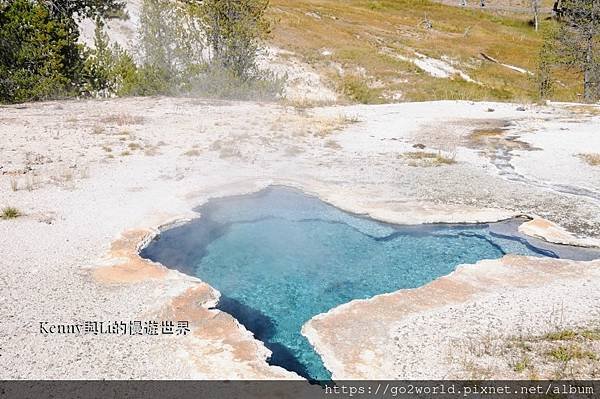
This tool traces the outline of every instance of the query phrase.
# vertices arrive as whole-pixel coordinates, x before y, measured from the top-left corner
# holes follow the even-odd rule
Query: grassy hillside
[[[303,61],[308,62],[327,78],[332,86],[349,100],[367,103],[445,99],[500,100],[527,101],[535,98],[535,85],[532,76],[484,59],[480,53],[484,53],[503,63],[535,72],[537,54],[542,42],[542,33],[535,32],[523,10],[518,12],[485,10],[474,8],[462,8],[424,0],[271,0],[271,14],[277,21],[272,41],[275,46],[292,51]],[[419,59],[424,62],[431,62],[430,58],[440,60],[466,75],[476,82],[470,82],[456,74],[446,78],[434,77],[416,65],[412,60]],[[554,97],[563,100],[575,100],[579,89],[578,76],[564,72]]]
[[[517,12],[530,14],[532,9],[531,0],[485,0],[485,7],[487,10],[498,11]],[[554,0],[540,0],[540,8],[546,12],[550,12],[554,4]],[[458,6],[461,0],[432,0],[436,2],[454,6]],[[480,0],[467,0],[467,7],[480,8]]]

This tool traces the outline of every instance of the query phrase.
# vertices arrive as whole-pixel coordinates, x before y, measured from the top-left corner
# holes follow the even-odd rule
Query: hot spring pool
[[[201,214],[201,218],[166,231],[142,250],[142,256],[202,279],[220,291],[222,295],[218,308],[233,315],[273,352],[270,363],[292,370],[309,379],[328,380],[330,374],[301,331],[303,324],[314,316],[354,299],[362,299],[404,288],[418,287],[453,271],[458,264],[477,262],[482,259],[499,258],[508,253],[538,256],[556,256],[553,252],[536,247],[521,238],[495,233],[489,224],[397,226],[350,214],[293,189],[271,186],[257,194],[213,200],[197,209]]]

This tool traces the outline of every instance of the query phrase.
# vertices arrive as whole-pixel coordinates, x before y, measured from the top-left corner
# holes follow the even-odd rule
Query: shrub
[[[228,99],[257,100],[274,100],[283,94],[285,77],[279,77],[268,71],[260,71],[256,65],[256,57],[260,52],[261,40],[266,34],[269,25],[264,17],[264,11],[268,2],[252,0],[190,2],[188,7],[165,0],[144,0],[140,17],[141,25],[138,53],[141,63],[136,72],[123,79],[118,95],[189,94]],[[219,22],[214,22],[215,17]]]
[[[0,214],[0,218],[5,219],[13,219],[18,217],[21,216],[21,213],[17,208],[8,206],[2,209],[2,213]]]
[[[208,67],[192,80],[190,90],[191,92],[211,97],[227,99],[254,100],[274,100],[283,95],[285,78],[280,78],[267,71],[263,71],[260,76],[256,76],[250,79],[244,79],[239,76],[232,70],[217,66]]]
[[[136,81],[138,94],[150,94],[154,91],[162,93],[179,93],[189,88],[189,82],[202,68],[205,63],[203,54],[204,50],[204,41],[198,18],[191,13],[189,8],[175,2],[164,0],[144,0],[140,16],[139,44],[138,53],[141,63],[140,75]]]
[[[341,78],[340,87],[340,91],[349,99],[355,102],[366,104],[379,103],[381,100],[375,91],[371,89],[361,77],[350,75],[348,75]]]
[[[578,157],[591,166],[600,166],[600,153],[587,153],[583,154],[578,154]]]
[[[256,77],[258,70],[256,60],[262,49],[262,40],[270,33],[271,25],[265,14],[269,4],[269,0],[204,0],[192,2],[198,6],[194,8],[201,21],[211,52],[210,62],[224,69],[232,71],[238,78],[244,81]]]

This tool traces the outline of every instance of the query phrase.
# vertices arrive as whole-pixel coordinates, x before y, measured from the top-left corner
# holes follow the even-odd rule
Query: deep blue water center
[[[528,255],[552,255],[511,236],[493,234],[488,224],[470,225],[442,225],[398,226],[347,213],[299,191],[282,187],[271,187],[256,194],[213,200],[197,209],[202,214],[199,219],[164,232],[142,251],[142,256],[200,278],[223,293],[218,308],[233,315],[273,352],[270,363],[284,367],[312,380],[329,380],[330,374],[301,331],[303,324],[314,316],[354,299],[363,299],[404,288],[418,287],[453,271],[459,264],[476,262],[482,259],[498,258],[508,253]]]

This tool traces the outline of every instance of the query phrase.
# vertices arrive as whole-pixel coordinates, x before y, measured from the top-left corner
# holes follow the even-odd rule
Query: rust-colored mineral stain
[[[121,238],[115,241],[111,244],[110,257],[122,262],[116,265],[94,269],[93,274],[94,278],[98,281],[109,284],[126,283],[134,283],[143,281],[149,279],[162,279],[167,273],[166,268],[159,266],[140,257],[138,251],[138,244],[152,232],[148,230],[131,230],[122,234]]]
[[[216,299],[214,290],[207,283],[199,283],[193,287],[188,289],[182,294],[172,299],[162,312],[162,317],[166,320],[185,320],[189,321],[195,336],[204,340],[210,340],[227,346],[237,360],[245,362],[255,362],[260,358],[254,338],[242,328],[238,324],[232,316],[223,312],[206,309],[205,304]],[[135,283],[150,279],[163,279],[168,272],[166,268],[141,258],[138,251],[138,245],[153,232],[149,230],[131,230],[123,233],[120,238],[111,244],[110,257],[122,262],[114,266],[98,268],[93,271],[94,278],[98,281],[109,284]]]
[[[362,321],[381,322],[385,320],[392,321],[412,314],[437,308],[441,306],[453,303],[461,303],[470,299],[479,290],[470,283],[447,277],[443,277],[421,288],[401,290],[391,294],[378,296],[369,300],[355,302],[339,312],[333,312],[320,319],[314,319],[309,322],[316,328],[324,331],[329,329],[334,332],[332,338],[339,334],[340,326],[347,326],[348,328],[356,322],[355,317],[360,317]]]
[[[544,229],[555,227],[555,225],[551,222],[547,220],[539,218],[535,219],[525,223],[530,227]]]
[[[169,319],[189,321],[195,336],[204,340],[216,341],[228,346],[237,360],[242,361],[255,361],[257,357],[257,347],[252,336],[244,332],[232,316],[224,312],[207,309],[204,305],[208,302],[216,300],[215,295],[210,286],[200,282],[197,286],[190,288],[180,295],[174,298],[164,312],[164,316]]]
[[[600,267],[600,262],[580,263],[566,260],[534,258],[514,255],[506,255],[502,259],[482,261],[478,264],[459,268],[452,274],[438,279],[420,288],[398,291],[392,294],[379,296],[366,301],[357,301],[308,322],[308,331],[318,350],[330,357],[333,365],[339,364],[338,369],[333,371],[345,377],[361,378],[365,376],[363,367],[379,367],[383,364],[379,360],[365,361],[363,357],[365,348],[373,352],[382,351],[389,343],[394,323],[412,314],[423,314],[429,310],[442,309],[446,306],[460,306],[478,297],[500,292],[506,287],[530,288],[539,287],[558,280],[579,279],[586,274],[593,275],[594,269]]]
[[[167,271],[155,265],[148,263],[141,259],[130,259],[122,264],[114,266],[95,269],[93,275],[96,280],[105,283],[134,283],[143,281],[149,279],[161,279],[166,275]]]
[[[200,325],[213,318],[215,314],[205,307],[204,304],[215,299],[216,299],[210,287],[204,283],[199,283],[196,286],[188,289],[182,294],[172,299],[164,312],[165,319],[182,320],[186,320],[195,325]]]

